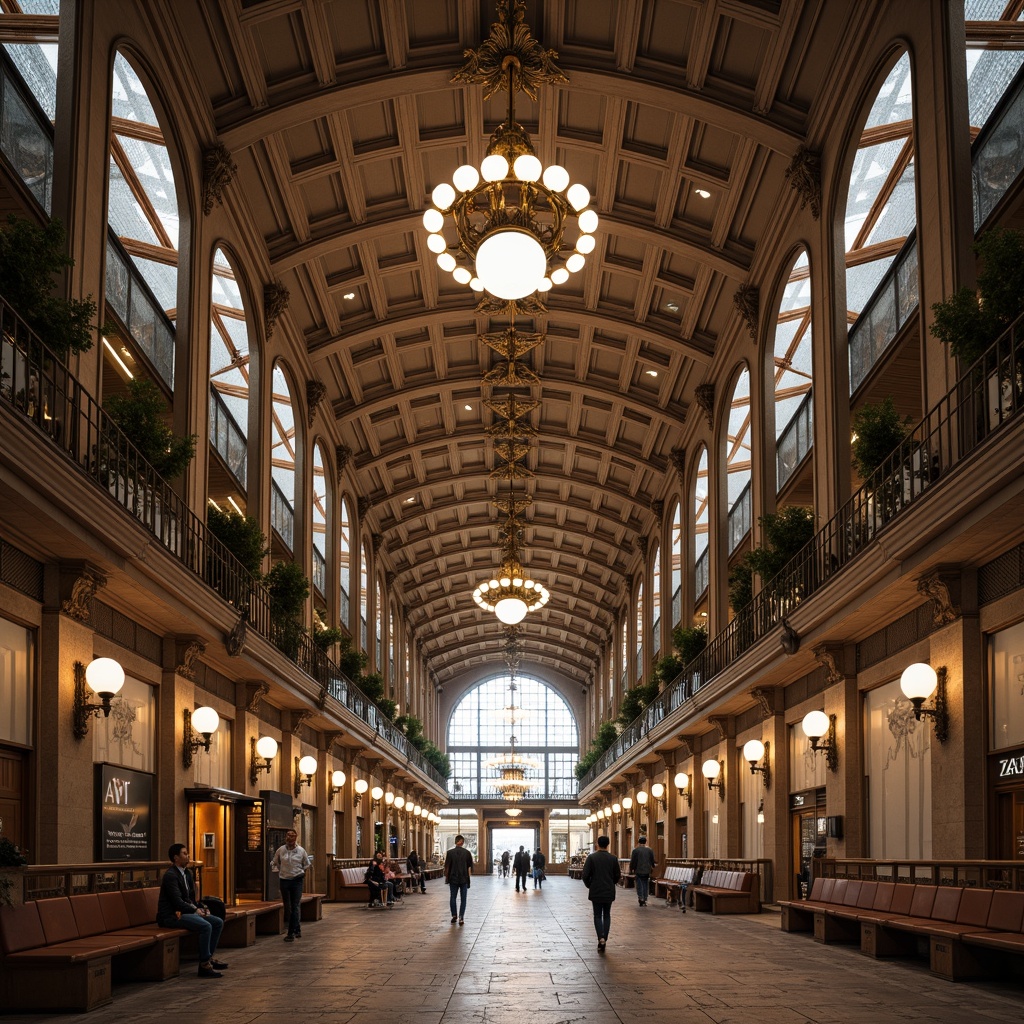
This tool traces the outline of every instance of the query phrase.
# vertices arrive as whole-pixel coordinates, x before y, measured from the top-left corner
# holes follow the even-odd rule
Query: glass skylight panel
[[[883,125],[912,119],[912,100],[909,56],[905,52],[898,61],[884,82],[869,113],[865,127],[869,129]]]
[[[54,123],[56,112],[56,74],[57,46],[53,44],[18,44],[8,43],[3,45],[12,62],[49,121]]]
[[[892,239],[904,238],[912,231],[916,223],[915,169],[912,160],[894,187],[891,196],[885,204],[880,215],[868,235],[867,245]]]
[[[176,193],[168,151],[166,147],[121,135],[116,135],[118,140],[149,202],[155,210],[163,228],[174,248],[178,247],[178,211]]]
[[[176,307],[177,271],[176,267],[153,261],[140,258],[134,258],[134,262],[142,276],[153,293],[162,310],[168,310]]]
[[[142,83],[137,74],[121,53],[115,55],[113,74],[112,93],[112,116],[156,127],[158,123],[155,111]]]
[[[132,239],[157,245],[160,241],[119,169],[111,158],[109,166],[108,222],[118,237]]]

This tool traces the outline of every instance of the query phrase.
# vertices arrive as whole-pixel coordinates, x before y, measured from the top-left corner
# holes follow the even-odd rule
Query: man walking
[[[214,958],[224,922],[197,899],[194,876],[188,868],[189,852],[185,844],[175,843],[170,846],[167,854],[172,864],[165,873],[161,882],[157,908],[157,924],[164,928],[183,928],[198,934],[199,961],[198,976],[208,978],[219,978],[228,965]]]
[[[279,874],[279,886],[288,930],[284,941],[292,942],[301,937],[300,909],[305,873],[313,862],[308,854],[297,842],[298,836],[296,830],[290,828],[285,834],[285,843],[276,850],[271,863],[271,870]]]
[[[588,898],[592,902],[594,921],[598,939],[598,952],[604,952],[610,928],[611,906],[616,897],[616,885],[621,876],[621,871],[618,859],[608,851],[609,841],[608,836],[599,836],[597,842],[599,849],[591,853],[587,858],[582,871],[582,879],[588,890]]]
[[[455,924],[457,919],[460,926],[464,924],[464,917],[473,864],[473,858],[470,852],[464,848],[464,836],[460,834],[455,836],[455,846],[447,851],[444,866],[444,877],[449,886],[450,896],[451,924]],[[456,896],[459,897],[458,913],[456,913]]]
[[[642,907],[647,906],[650,884],[650,880],[655,868],[655,856],[653,852],[647,845],[647,839],[646,835],[640,835],[637,847],[632,850],[629,870],[635,879],[635,886],[639,905]]]
[[[542,884],[546,876],[544,870],[546,863],[546,859],[540,848],[538,847],[532,858],[534,885],[534,889],[542,889]]]
[[[521,845],[513,860],[513,867],[516,877],[516,891],[520,892],[520,884],[522,887],[522,891],[526,892],[526,881],[531,865],[531,858],[529,853],[525,851],[524,846]]]

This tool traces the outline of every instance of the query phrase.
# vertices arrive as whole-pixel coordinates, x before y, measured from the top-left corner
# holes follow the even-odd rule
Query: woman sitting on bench
[[[370,893],[370,906],[379,905],[385,905],[392,906],[394,902],[393,890],[393,884],[388,882],[383,870],[383,853],[378,853],[369,863],[364,877]]]

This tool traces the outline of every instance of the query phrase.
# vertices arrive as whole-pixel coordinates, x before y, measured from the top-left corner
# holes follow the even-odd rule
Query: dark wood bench
[[[931,971],[946,979],[955,980],[1008,975],[1012,957],[1024,955],[1024,893],[1006,890],[851,879],[815,879],[808,901],[781,901],[784,931],[813,931],[816,940],[823,943],[859,943],[862,953],[878,958],[916,955],[924,942],[927,946]]]
[[[6,1010],[87,1011],[111,1002],[112,980],[162,980],[179,974],[179,940],[187,934],[184,930],[159,928],[148,915],[148,903],[140,890],[51,898],[0,909],[0,1005]]]
[[[759,895],[759,876],[751,872],[715,869],[704,872],[700,884],[688,886],[693,898],[693,906],[698,911],[709,911],[713,914],[737,914],[760,913],[761,907]]]
[[[669,865],[665,870],[664,876],[652,879],[652,888],[656,898],[663,897],[670,904],[681,902],[681,893],[684,886],[689,886],[693,878],[694,870],[692,866]]]
[[[621,875],[618,881],[618,885],[624,888],[629,889],[635,887],[635,876],[629,872],[630,861],[627,859],[619,859]]]

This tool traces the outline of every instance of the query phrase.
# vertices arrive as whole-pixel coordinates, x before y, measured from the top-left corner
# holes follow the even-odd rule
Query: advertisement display
[[[95,805],[98,809],[97,838],[97,861],[151,861],[153,775],[107,763],[95,765],[97,793]]]

